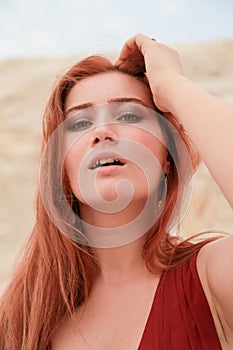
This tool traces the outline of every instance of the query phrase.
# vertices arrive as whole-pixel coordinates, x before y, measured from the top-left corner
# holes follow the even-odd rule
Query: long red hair
[[[0,309],[0,350],[30,350],[34,349],[45,350],[48,343],[57,325],[66,313],[72,314],[74,310],[88,298],[94,276],[98,268],[98,262],[90,248],[73,241],[61,233],[57,227],[52,223],[44,207],[39,189],[36,200],[36,222],[20,261],[16,270],[1,298]],[[168,189],[165,207],[153,231],[148,237],[143,250],[143,256],[149,270],[155,273],[168,271],[175,268],[200,249],[207,241],[196,244],[178,245],[170,235],[166,234],[166,228],[176,200],[178,183],[175,164],[171,162],[171,167],[168,179]],[[53,90],[45,110],[43,124],[43,133],[42,152],[54,130],[64,121],[64,103],[67,95],[72,87],[81,80],[92,75],[114,71],[119,71],[125,74],[129,74],[140,80],[148,86],[148,82],[141,66],[133,63],[123,70],[115,66],[108,60],[101,56],[92,56],[74,65],[57,83]],[[167,115],[171,122],[178,131],[187,147],[194,171],[199,163],[199,156],[188,139],[182,127],[175,117]],[[48,174],[53,170],[49,168],[50,163],[48,158]]]

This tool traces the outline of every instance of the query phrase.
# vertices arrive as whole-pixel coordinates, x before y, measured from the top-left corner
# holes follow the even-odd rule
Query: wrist
[[[191,82],[188,78],[182,75],[178,74],[171,76],[169,73],[158,86],[154,91],[152,89],[153,98],[158,108],[164,112],[168,112],[174,115],[178,116],[179,110],[182,105],[184,101],[184,97]]]

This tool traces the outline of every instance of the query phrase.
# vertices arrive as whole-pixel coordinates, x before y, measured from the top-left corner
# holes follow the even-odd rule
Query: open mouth
[[[111,159],[102,159],[98,160],[92,165],[92,169],[95,169],[100,167],[113,166],[124,166],[125,164],[122,160],[110,158]]]

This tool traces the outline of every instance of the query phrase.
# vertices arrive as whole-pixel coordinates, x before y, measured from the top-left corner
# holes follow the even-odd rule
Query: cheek
[[[148,183],[150,187],[149,193],[157,192],[159,186],[161,181],[162,174],[164,173],[165,165],[167,157],[167,149],[165,146],[165,138],[161,136],[162,142],[156,137],[146,131],[136,128],[132,129],[128,128],[128,132],[124,134],[124,137],[128,139],[131,142],[135,143],[135,149],[137,149],[136,146],[142,147],[148,152],[150,161],[146,158],[140,156],[138,151],[137,158],[138,165],[133,165],[131,166],[134,188],[137,188],[137,193],[141,192],[142,194],[148,192]]]
[[[138,129],[133,129],[135,130],[128,130],[127,134],[125,134],[125,137],[131,141],[143,146],[147,150],[152,153],[155,158],[156,161],[160,164],[162,168],[167,157],[166,141],[164,136],[160,132],[159,136],[161,140],[154,136],[150,133],[146,131]]]

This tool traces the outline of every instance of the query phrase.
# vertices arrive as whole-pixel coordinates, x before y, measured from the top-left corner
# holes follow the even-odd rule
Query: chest
[[[111,289],[97,288],[91,295],[87,303],[78,309],[73,319],[66,319],[59,328],[53,340],[52,345],[53,350],[75,350],[79,349],[86,350],[92,349],[97,350],[133,350],[137,349],[142,350],[158,350],[217,349],[221,348],[213,317],[195,268],[183,265],[182,268],[163,276],[158,286],[158,278],[147,284],[132,285],[115,287]],[[196,260],[192,260],[193,265]]]
[[[64,320],[57,331],[52,343],[52,350],[76,349],[89,350],[93,349],[98,350],[132,350],[138,349],[152,306],[159,279],[155,278],[145,287],[136,287],[121,288],[106,292],[103,289],[97,290],[91,295],[87,303],[78,309],[73,320]]]

